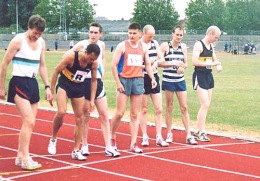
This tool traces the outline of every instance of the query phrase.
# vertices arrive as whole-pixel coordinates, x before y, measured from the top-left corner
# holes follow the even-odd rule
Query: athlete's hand
[[[50,88],[47,88],[46,91],[46,99],[49,103],[52,107],[53,105],[53,95]]]
[[[94,102],[90,101],[90,105],[89,112],[93,112],[95,108],[95,106]]]
[[[154,77],[152,80],[151,78],[152,89],[154,89],[157,85],[157,83]]]
[[[0,89],[0,99],[5,100],[6,98],[6,94],[5,89]]]
[[[177,74],[183,74],[184,72],[184,68],[183,67],[179,67],[177,71]]]
[[[121,92],[121,93],[125,92],[125,90],[122,84],[121,83],[121,82],[117,84],[117,91]]]

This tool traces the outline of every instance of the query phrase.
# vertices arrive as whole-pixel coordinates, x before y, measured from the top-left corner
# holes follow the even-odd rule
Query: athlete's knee
[[[147,114],[148,110],[148,108],[147,107],[143,107],[142,110],[142,114]]]
[[[85,121],[85,117],[83,115],[81,116],[76,116],[75,119],[77,125],[83,125],[84,121]]]
[[[207,102],[203,102],[201,105],[202,108],[205,109],[209,109],[210,105],[210,102],[208,100]]]
[[[155,110],[155,114],[157,115],[161,115],[162,113],[162,107],[157,107]]]
[[[62,120],[66,113],[66,110],[59,110],[56,114],[57,119]]]
[[[131,120],[137,120],[138,116],[138,112],[131,112],[130,115]]]
[[[118,112],[115,114],[115,118],[120,119],[124,116],[124,112]]]
[[[35,125],[35,121],[32,117],[31,119],[25,119],[23,122],[23,126],[24,126],[30,129],[33,129]]]
[[[109,120],[107,113],[101,113],[100,112],[99,117],[102,123],[106,123],[110,121]]]
[[[188,112],[188,106],[187,105],[183,105],[180,107],[182,114],[183,112],[183,114]]]

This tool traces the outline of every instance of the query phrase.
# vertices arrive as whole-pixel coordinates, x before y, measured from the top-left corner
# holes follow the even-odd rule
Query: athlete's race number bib
[[[130,66],[142,66],[143,64],[143,62],[142,55],[130,54],[128,54],[127,65]]]
[[[206,59],[206,63],[208,63],[212,64],[212,59],[208,58]],[[206,69],[212,69],[212,65],[208,65],[207,64]]]
[[[78,71],[74,74],[73,81],[78,82],[84,82],[84,80],[87,74],[87,72],[76,70]]]

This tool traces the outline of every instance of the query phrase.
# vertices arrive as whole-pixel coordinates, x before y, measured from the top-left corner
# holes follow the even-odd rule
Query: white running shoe
[[[25,161],[21,161],[21,168],[24,170],[34,170],[42,167],[42,165],[35,161],[34,161],[30,158],[29,158]]]
[[[80,150],[76,150],[72,151],[72,155],[71,153],[72,159],[81,161],[85,161],[87,158],[86,157],[82,155]]]
[[[166,142],[168,143],[172,143],[173,141],[173,134],[172,133],[168,133],[167,135]]]
[[[21,158],[16,157],[15,160],[15,165],[18,166],[22,166],[22,162]],[[32,161],[30,162],[35,162],[35,164],[39,164],[38,163],[37,161],[33,161],[31,157],[30,157],[27,159]]]
[[[198,144],[194,137],[195,136],[189,136],[191,137],[187,137],[186,142],[187,144],[196,145]]]
[[[143,153],[143,150],[138,147],[136,143],[130,147],[130,150],[135,153]]]
[[[89,150],[88,145],[83,145],[81,149],[81,151],[82,155],[87,156],[90,154]]]
[[[116,150],[111,147],[107,149],[105,149],[105,155],[111,157],[119,157],[120,155],[120,153]]]
[[[156,141],[156,145],[159,146],[164,147],[168,147],[169,145],[169,143],[168,143],[161,138],[157,138]]]
[[[56,154],[56,149],[57,139],[55,139],[51,138],[49,142],[48,149],[48,153],[54,155]]]
[[[149,146],[149,137],[143,137],[143,140],[141,144],[143,146]]]

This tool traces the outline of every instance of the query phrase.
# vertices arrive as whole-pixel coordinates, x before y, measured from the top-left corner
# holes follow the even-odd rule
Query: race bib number
[[[127,65],[130,66],[142,66],[143,64],[143,62],[142,55],[130,54],[128,54]]]
[[[208,63],[212,64],[212,59],[207,58],[206,61],[206,63]],[[212,65],[208,65],[207,64],[206,69],[212,69]]]
[[[78,82],[84,82],[84,80],[87,74],[87,72],[81,71],[78,70],[74,75],[73,80],[73,81]]]

